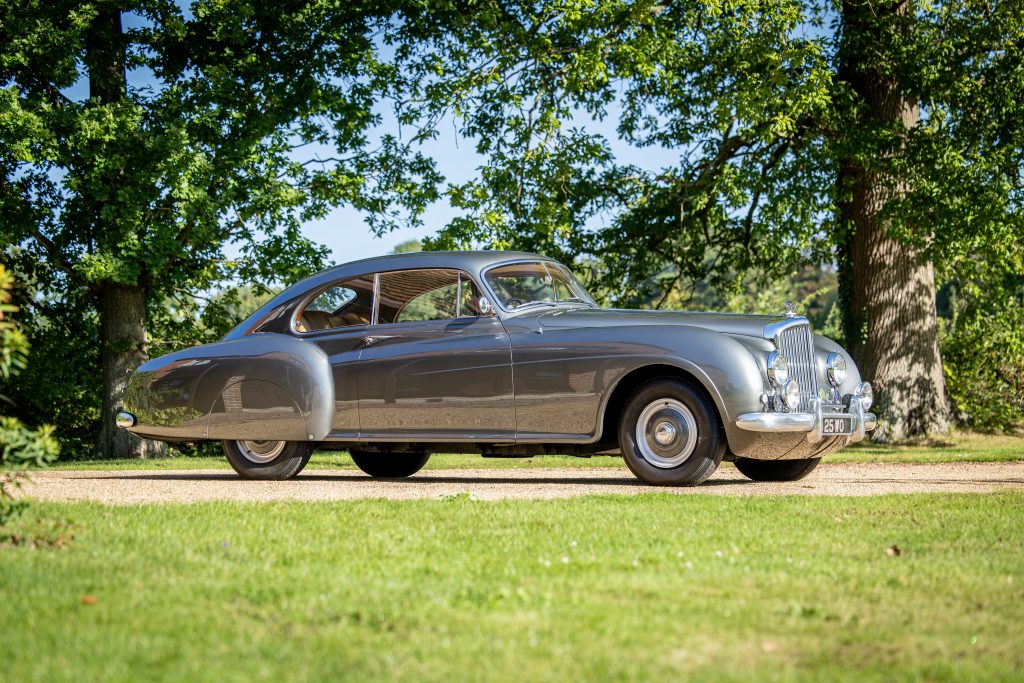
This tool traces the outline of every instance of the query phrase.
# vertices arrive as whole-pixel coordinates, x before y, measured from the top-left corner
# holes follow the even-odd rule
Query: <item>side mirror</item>
[[[481,315],[486,316],[491,316],[494,312],[493,306],[486,296],[481,296],[478,301],[478,307]]]

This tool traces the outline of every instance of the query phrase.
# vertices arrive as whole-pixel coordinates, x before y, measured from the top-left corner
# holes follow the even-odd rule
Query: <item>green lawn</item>
[[[998,461],[1024,461],[1024,435],[991,435],[967,433],[955,433],[946,438],[931,440],[908,446],[881,446],[866,442],[850,447],[828,457],[828,461],[886,462],[975,462]]]
[[[926,442],[911,446],[882,446],[870,444],[857,444],[828,457],[825,462],[942,462],[1009,461],[1024,460],[1024,436],[955,434],[943,440]],[[517,458],[486,458],[476,455],[439,454],[431,458],[426,469],[546,467],[623,467],[622,458],[605,456],[589,458],[546,456],[521,459]],[[63,461],[54,466],[60,469],[228,469],[227,461],[222,457],[175,457],[157,460],[91,460]],[[323,451],[316,454],[310,462],[311,468],[352,469],[356,468],[350,458],[342,452]]]
[[[130,507],[37,503],[2,535],[21,539],[0,545],[0,679],[5,681],[266,680],[472,680],[493,681],[658,680],[1020,680],[1024,673],[1024,493],[1007,492],[981,495],[921,495],[866,498],[674,496],[662,494],[590,497],[570,500],[481,502],[468,499],[318,503],[153,505]],[[24,542],[33,536],[56,539],[70,531],[75,539],[57,548]],[[66,519],[55,531],[48,519]]]

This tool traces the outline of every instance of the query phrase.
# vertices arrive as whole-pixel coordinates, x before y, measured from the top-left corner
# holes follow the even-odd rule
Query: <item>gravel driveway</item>
[[[245,481],[226,470],[128,471],[47,471],[33,474],[33,480],[23,491],[38,499],[66,501],[89,500],[115,504],[224,500],[243,501],[315,501],[373,498],[406,499],[435,498],[465,493],[480,499],[552,499],[597,494],[634,494],[649,493],[741,495],[777,495],[784,494],[862,496],[894,493],[949,492],[986,492],[1002,489],[1024,489],[1024,462],[990,463],[894,464],[866,463],[823,464],[805,480],[787,483],[757,483],[747,480],[731,466],[723,466],[706,484],[693,488],[659,488],[640,485],[625,468],[552,468],[425,470],[406,480],[375,480],[352,470],[308,470],[290,482]]]

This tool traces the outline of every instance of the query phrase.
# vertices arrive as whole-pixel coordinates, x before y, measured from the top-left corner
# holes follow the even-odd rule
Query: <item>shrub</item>
[[[947,391],[960,421],[972,428],[983,430],[1010,430],[1019,424],[1024,406],[1024,310],[1017,296],[1005,296],[988,306],[968,306],[950,324],[941,342]]]
[[[27,470],[36,467],[44,467],[57,457],[59,449],[51,427],[43,427],[37,430],[27,428],[15,418],[0,416],[0,524],[19,510],[23,503],[14,499],[14,494]],[[0,376],[7,380],[25,367],[29,341],[10,319],[10,315],[17,310],[10,302],[13,276],[0,264]]]

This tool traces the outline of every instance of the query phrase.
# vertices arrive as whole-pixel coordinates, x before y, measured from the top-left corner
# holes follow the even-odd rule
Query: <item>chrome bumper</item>
[[[849,412],[839,413],[824,413],[820,399],[810,398],[811,412],[801,413],[747,413],[739,415],[736,420],[736,427],[749,431],[771,433],[806,433],[807,441],[816,442],[825,438],[823,431],[823,420],[827,418],[851,418],[853,425],[853,432],[847,436],[852,443],[863,440],[867,431],[875,429],[877,416],[864,410],[861,399],[855,396],[850,398]]]

